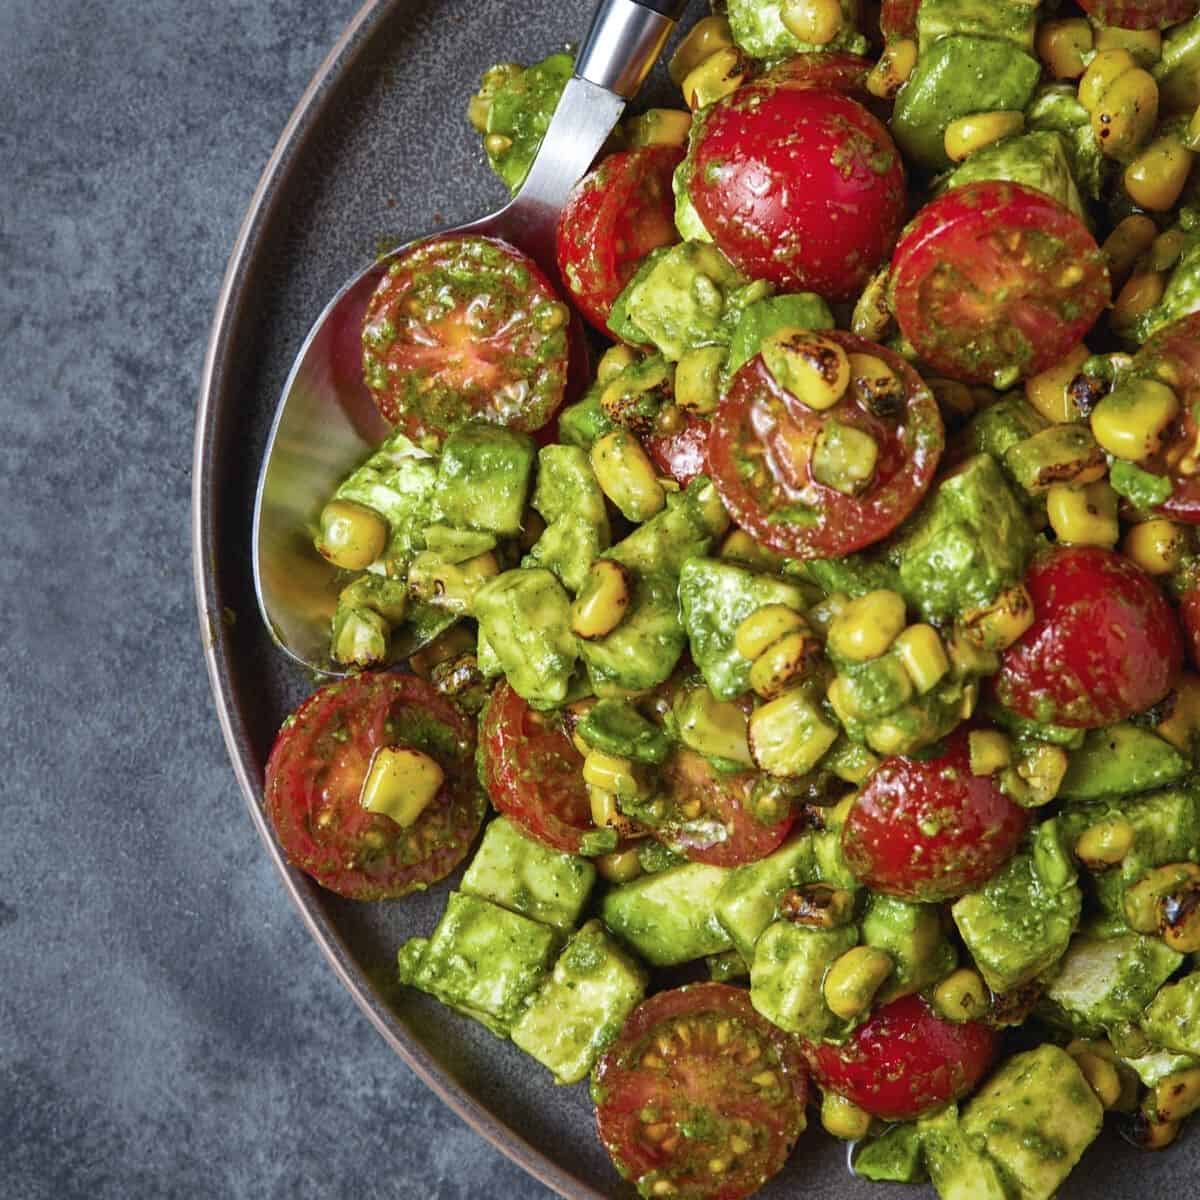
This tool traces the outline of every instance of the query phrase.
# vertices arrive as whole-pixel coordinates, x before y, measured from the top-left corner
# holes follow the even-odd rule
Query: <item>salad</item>
[[[574,192],[558,223],[558,280],[507,244],[472,236],[433,237],[392,261],[362,324],[363,380],[394,431],[327,499],[313,544],[342,573],[329,653],[348,677],[319,689],[284,723],[266,769],[266,806],[287,857],[328,889],[361,901],[392,900],[459,874],[435,929],[396,948],[398,979],[513,1043],[567,1085],[589,1080],[601,1141],[643,1197],[738,1200],[782,1169],[815,1105],[829,1134],[856,1143],[852,1169],[869,1180],[932,1184],[942,1200],[1050,1200],[1104,1128],[1152,1151],[1169,1145],[1200,1102],[1200,400],[1200,23],[1193,0],[1085,0],[1044,12],[1023,0],[885,0],[877,17],[851,0],[734,0],[690,29],[669,64],[686,106],[630,117]],[[572,65],[557,53],[537,64],[495,66],[468,107],[491,166],[514,191],[526,173]]]

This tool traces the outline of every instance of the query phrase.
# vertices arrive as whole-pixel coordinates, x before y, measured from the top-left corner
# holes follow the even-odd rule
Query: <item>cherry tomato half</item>
[[[769,77],[744,86],[712,106],[693,136],[689,193],[694,207],[719,249],[745,274],[770,281],[784,290],[812,290],[833,301],[852,298],[891,250],[903,221],[906,202],[904,173],[900,155],[885,128],[858,101],[838,92],[772,82]]]
[[[1161,29],[1187,19],[1196,13],[1196,0],[1079,0],[1080,6],[1092,16],[1099,25],[1131,29]]]
[[[994,1060],[998,1047],[998,1034],[980,1022],[953,1023],[942,1019],[920,995],[908,995],[878,1009],[842,1045],[805,1043],[805,1053],[814,1075],[821,1086],[849,1099],[872,1115],[887,1120],[911,1120],[965,1096],[978,1084]]]
[[[806,1124],[807,1074],[797,1041],[755,1013],[746,990],[717,983],[702,983],[656,994],[635,1008],[617,1039],[596,1065],[592,1085],[600,1137],[622,1176],[634,1182],[643,1196],[654,1194],[654,1183],[666,1180],[678,1200],[742,1200],[779,1171]]]
[[[986,181],[955,188],[923,207],[901,236],[892,259],[892,305],[899,327],[925,361],[942,374],[965,382],[990,383],[1016,371],[1020,377],[1036,374],[1060,361],[1081,340],[1111,299],[1106,261],[1081,219],[1044,193],[1013,183]]]
[[[878,766],[854,801],[842,829],[842,849],[851,871],[871,889],[913,901],[936,902],[952,899],[981,886],[1014,855],[1028,823],[1027,813],[1003,793],[994,777],[971,774],[967,731],[961,728],[950,736],[938,758],[919,760],[895,755]]]
[[[836,51],[819,51],[798,54],[786,59],[754,82],[758,85],[782,85],[856,94],[865,99],[870,96],[866,89],[866,81],[873,65],[871,60],[860,55]]]
[[[414,435],[447,432],[476,417],[532,433],[545,425],[562,401],[568,373],[570,312],[530,258],[501,242],[476,236],[434,238],[416,246],[392,262],[369,303],[362,331],[364,379],[385,419],[403,424]]]
[[[685,487],[696,477],[708,472],[707,449],[711,421],[688,413],[681,428],[674,432],[667,434],[652,432],[642,439],[649,454],[659,469]]]
[[[560,273],[570,295],[587,320],[608,337],[607,321],[613,303],[644,257],[653,250],[680,240],[674,222],[673,171],[685,156],[682,148],[658,144],[610,154],[576,186],[562,211],[557,227],[556,250]]]
[[[1170,691],[1181,669],[1183,649],[1179,620],[1153,579],[1125,557],[1100,547],[1058,547],[1034,561],[1024,580],[1036,608],[1034,624],[1005,654],[996,681],[997,696],[1005,706],[1030,719],[1073,727],[1096,728],[1118,722],[1157,703]]]
[[[482,823],[487,802],[474,774],[475,726],[429,684],[414,675],[367,673],[321,688],[291,715],[280,731],[266,766],[265,806],[288,860],[315,878],[324,888],[354,899],[367,900],[399,897],[444,878],[463,860]],[[361,789],[376,750],[393,745],[410,746],[435,758],[446,777],[435,799],[411,826],[403,828],[388,817],[365,809],[360,802]]]
[[[935,398],[912,367],[893,352],[849,333],[823,330],[822,336],[838,341],[849,353],[865,353],[883,359],[904,384],[904,403],[898,413],[873,413],[850,392],[825,413],[808,409],[777,384],[759,355],[743,366],[735,376],[712,423],[709,439],[709,464],[713,481],[734,519],[762,544],[794,558],[834,557],[852,552],[885,538],[916,508],[932,481],[944,444],[944,431]],[[851,496],[816,480],[811,463],[818,436],[830,420],[870,433],[880,450],[874,474],[864,492]]]

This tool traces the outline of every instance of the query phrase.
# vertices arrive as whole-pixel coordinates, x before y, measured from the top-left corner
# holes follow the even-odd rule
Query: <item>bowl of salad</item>
[[[651,106],[625,120],[561,212],[553,279],[511,246],[475,236],[431,237],[393,261],[349,341],[354,390],[391,428],[293,532],[329,581],[309,598],[328,624],[330,683],[303,678],[239,610],[251,594],[244,552],[248,504],[271,405],[236,402],[277,393],[290,348],[348,251],[314,216],[354,206],[404,112],[414,169],[442,127],[444,97],[416,102],[394,83],[399,67],[453,53],[485,63],[450,149],[477,173],[427,184],[443,216],[483,193],[486,165],[516,190],[572,67],[569,53],[515,63],[498,32],[429,27],[387,4],[365,8],[303,103],[269,170],[232,264],[209,361],[197,453],[197,571],[214,686],[240,779],[288,888],[348,986],[399,1052],[467,1120],[563,1195],[737,1200],[748,1195],[875,1195],[880,1181],[919,1185],[947,1200],[1190,1192],[1188,1117],[1200,1108],[1200,562],[1200,116],[1200,16],[1187,0],[1132,0],[1045,11],[1017,0],[921,0],[862,10],[851,0],[735,0],[686,21]],[[285,272],[306,238],[323,247],[298,275]],[[273,357],[253,361],[254,336],[267,325]]]

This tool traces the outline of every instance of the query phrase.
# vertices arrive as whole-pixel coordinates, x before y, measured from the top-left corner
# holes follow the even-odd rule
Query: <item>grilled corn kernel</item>
[[[1147,872],[1138,881],[1127,888],[1123,900],[1123,909],[1128,925],[1136,932],[1147,934],[1159,933],[1163,920],[1164,900],[1173,895],[1180,895],[1200,886],[1200,866],[1190,862],[1181,862],[1156,868]]]
[[[733,45],[718,50],[696,66],[683,81],[681,88],[685,102],[693,112],[700,110],[737,90],[744,80],[747,72],[746,61],[740,52]]]
[[[1194,1067],[1170,1075],[1160,1081],[1154,1088],[1149,1101],[1152,1105],[1156,1119],[1161,1122],[1178,1122],[1200,1110],[1200,1067]]]
[[[387,543],[389,529],[386,520],[372,509],[349,500],[335,499],[326,505],[320,516],[320,533],[315,543],[318,552],[335,566],[347,570],[363,570],[381,556]]]
[[[1147,1150],[1161,1150],[1171,1144],[1177,1136],[1180,1126],[1180,1122],[1160,1122],[1152,1119],[1143,1112],[1139,1112],[1135,1121],[1133,1136],[1135,1143],[1141,1148]]]
[[[738,560],[767,571],[775,572],[781,569],[785,561],[783,556],[759,543],[743,530],[735,528],[726,538],[720,547],[720,557]]]
[[[637,361],[637,356],[631,348],[622,344],[616,344],[608,349],[601,357],[597,365],[597,381],[601,384],[606,384]]]
[[[592,564],[571,609],[571,629],[579,638],[590,639],[604,637],[619,625],[627,612],[632,593],[631,583],[628,569],[616,561],[602,558]]]
[[[698,21],[682,40],[670,59],[669,74],[672,81],[676,86],[680,86],[693,69],[718,50],[732,46],[733,42],[729,23],[724,16],[712,15]]]
[[[688,411],[704,414],[715,412],[720,400],[720,376],[727,357],[727,349],[717,346],[697,348],[686,352],[677,365],[675,373],[674,396],[676,405]]]
[[[619,817],[619,812],[616,794],[606,788],[588,785],[587,790],[592,821],[600,829],[614,823]],[[591,753],[590,748],[584,758]]]
[[[933,993],[933,1005],[945,1019],[958,1023],[979,1019],[987,1010],[989,1005],[989,993],[979,973],[969,968],[960,968],[949,975],[938,984]]]
[[[476,637],[463,624],[456,624],[409,658],[409,665],[413,673],[426,680],[430,679],[434,668],[440,664],[475,649]]]
[[[512,138],[498,132],[494,132],[487,135],[484,139],[483,144],[486,151],[490,156],[497,157],[502,155],[512,148],[513,142]]]
[[[819,642],[808,630],[798,630],[784,635],[774,642],[754,660],[749,673],[750,685],[759,696],[768,699],[779,695],[790,685],[805,675],[813,664],[819,652]]]
[[[1025,393],[1030,404],[1045,418],[1055,424],[1067,423],[1077,420],[1080,414],[1069,387],[1090,355],[1087,345],[1080,344],[1072,349],[1063,359],[1052,367],[1028,379],[1025,384]]]
[[[964,678],[974,675],[985,675],[992,674],[999,670],[999,656],[995,651],[985,649],[973,642],[961,627],[956,626],[952,630],[946,644],[952,670],[957,678]]]
[[[1185,754],[1191,754],[1193,745],[1200,733],[1200,677],[1190,672],[1184,672],[1176,685],[1170,712],[1156,727],[1156,733]]]
[[[403,828],[409,828],[436,797],[444,782],[444,771],[433,758],[411,747],[390,746],[381,748],[374,754],[360,793],[360,802],[363,808],[388,817]]]
[[[1097,108],[1104,94],[1120,76],[1137,67],[1133,57],[1127,50],[1118,48],[1095,54],[1081,78],[1078,90],[1078,100],[1090,114]]]
[[[810,702],[801,689],[794,689],[757,708],[751,716],[748,728],[750,747],[756,765],[768,774],[779,777],[802,776],[812,770],[837,739],[838,729],[826,721],[819,710]]]
[[[782,0],[781,19],[783,24],[799,41],[820,46],[826,45],[836,37],[844,25],[844,17],[839,0]]]
[[[704,685],[687,690],[674,706],[674,716],[680,739],[685,746],[704,754],[731,760],[747,766],[754,765],[749,749],[747,727],[747,714],[736,703],[718,700]]]
[[[843,592],[833,592],[810,608],[808,615],[810,623],[817,631],[827,636],[829,629],[833,622],[847,607],[851,602],[849,596]]]
[[[1094,1093],[1106,1111],[1115,1108],[1121,1098],[1122,1092],[1121,1080],[1117,1070],[1113,1063],[1086,1049],[1071,1055]]]
[[[917,60],[917,42],[912,39],[898,39],[888,43],[876,64],[867,77],[867,90],[873,95],[882,99],[892,99],[911,75]]]
[[[863,716],[855,700],[853,684],[847,677],[838,675],[829,685],[825,696],[842,725],[848,725]]]
[[[1123,178],[1125,190],[1134,203],[1150,211],[1166,212],[1172,209],[1181,195],[1190,173],[1194,155],[1175,134],[1169,134],[1156,139],[1126,167]]]
[[[1125,556],[1151,575],[1166,575],[1177,569],[1182,561],[1186,547],[1186,529],[1174,522],[1164,518],[1156,518],[1133,526],[1125,536],[1121,548]]]
[[[598,857],[594,861],[598,873],[608,882],[618,884],[629,882],[643,874],[636,847]]]
[[[1067,754],[1061,747],[1045,744],[1037,744],[1024,752],[1019,758],[1015,768],[1017,776],[1027,786],[1023,804],[1028,807],[1039,807],[1050,802],[1056,796],[1068,769],[1069,761]]]
[[[1126,29],[1115,26],[1102,26],[1096,30],[1094,44],[1097,51],[1123,49],[1129,52],[1137,64],[1144,67],[1150,67],[1161,58],[1162,48],[1162,33],[1157,29]]]
[[[1160,905],[1160,933],[1165,944],[1179,953],[1186,955],[1200,952],[1200,883],[1192,883],[1170,893],[1164,897]]]
[[[1037,54],[1052,77],[1061,80],[1078,79],[1085,71],[1084,56],[1093,51],[1094,35],[1090,22],[1082,18],[1071,18],[1040,23],[1037,30],[1036,47]]]
[[[627,519],[641,524],[665,507],[665,492],[657,478],[652,463],[635,437],[622,429],[604,435],[595,442],[590,453],[591,464],[601,489]]]
[[[1157,227],[1151,218],[1141,214],[1136,214],[1125,218],[1116,226],[1103,244],[1102,251],[1107,262],[1114,285],[1125,282],[1139,258],[1148,251],[1158,234]]]
[[[831,1136],[848,1141],[856,1141],[865,1137],[870,1129],[871,1115],[850,1100],[831,1091],[827,1091],[823,1094],[821,1108],[821,1122],[823,1127]]]
[[[885,951],[869,946],[857,946],[841,955],[828,969],[823,986],[823,992],[826,1004],[835,1015],[844,1019],[853,1019],[868,1011],[877,992],[894,970],[893,960]]]
[[[905,406],[905,391],[903,383],[889,365],[877,356],[863,353],[852,353],[848,355],[850,374],[849,388],[852,396],[871,414],[880,418],[896,418]]]
[[[1018,584],[1001,591],[989,605],[963,612],[960,628],[967,639],[983,650],[1002,651],[1015,643],[1032,625],[1034,618],[1033,600],[1023,585]]]
[[[856,496],[868,488],[874,476],[879,456],[879,447],[872,435],[856,426],[829,419],[822,423],[813,450],[811,461],[811,471],[815,481],[849,496]]]
[[[1058,541],[1074,545],[1092,545],[1110,547],[1116,544],[1119,536],[1117,495],[1106,482],[1100,481],[1078,489],[1067,485],[1054,485],[1047,494],[1047,514]]]
[[[950,670],[949,658],[940,636],[934,628],[926,624],[914,624],[905,629],[895,638],[894,646],[898,656],[919,694],[923,695],[930,691]]]
[[[1101,400],[1091,415],[1091,430],[1100,446],[1115,457],[1136,462],[1158,451],[1163,433],[1179,413],[1179,401],[1173,389],[1154,379],[1138,377],[1123,381]]]
[[[992,111],[966,115],[950,122],[944,133],[944,146],[947,156],[958,163],[980,148],[1022,131],[1024,127],[1024,113],[1013,111]]]
[[[845,926],[854,920],[855,897],[851,891],[821,883],[815,883],[787,889],[781,897],[778,904],[780,916],[794,924],[814,928],[835,928]]]
[[[470,612],[476,593],[484,582],[500,573],[499,563],[492,550],[460,563],[449,564],[430,552],[419,553],[408,568],[408,588],[411,595],[416,599],[448,612],[465,615]]]
[[[740,623],[735,631],[734,647],[741,656],[752,661],[756,659],[770,646],[786,634],[807,629],[807,624],[802,614],[785,604],[769,604],[759,608]]]
[[[591,788],[610,793],[621,799],[633,799],[639,795],[640,785],[632,761],[624,757],[612,755],[593,748],[586,756],[582,770],[584,781]]]
[[[1129,331],[1135,322],[1161,301],[1166,285],[1165,275],[1161,272],[1145,270],[1134,272],[1122,287],[1113,304],[1111,323],[1114,329],[1119,332]]]
[[[691,127],[691,113],[676,109],[652,108],[626,122],[625,126],[630,146],[635,147],[665,145],[682,147],[686,145]]]
[[[990,775],[1010,766],[1012,762],[1012,748],[1008,738],[1001,732],[990,730],[975,730],[970,732],[968,737],[970,770],[973,775],[980,776]]]
[[[851,601],[829,626],[828,640],[831,651],[839,657],[857,662],[869,661],[885,653],[905,627],[906,608],[903,598],[895,592],[887,590],[877,590]]]
[[[847,354],[838,343],[816,332],[788,326],[770,335],[763,341],[760,351],[765,365],[777,384],[788,391],[810,408],[821,411],[831,408],[843,397],[849,384],[850,370]]]
[[[1100,870],[1117,864],[1124,860],[1133,848],[1136,838],[1136,831],[1133,825],[1123,818],[1116,817],[1103,820],[1087,828],[1076,841],[1075,854],[1089,869]]]
[[[1119,161],[1129,161],[1148,140],[1156,125],[1158,113],[1158,87],[1153,77],[1140,67],[1123,72],[1103,93],[1091,113],[1092,128],[1104,154]]]

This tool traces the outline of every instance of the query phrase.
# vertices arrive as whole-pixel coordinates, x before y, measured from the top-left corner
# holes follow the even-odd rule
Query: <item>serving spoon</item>
[[[360,333],[368,302],[390,263],[423,237],[396,248],[360,272],[338,292],[310,330],[284,386],[268,440],[254,505],[252,556],[256,594],[262,616],[275,641],[291,657],[321,674],[335,676],[347,673],[330,659],[330,625],[342,581],[337,570],[315,551],[311,536],[321,509],[338,485],[391,430],[377,410],[362,378]],[[555,229],[559,213],[574,183],[584,174],[657,59],[684,5],[676,0],[600,0],[569,79],[526,178],[510,202],[486,218],[439,232],[494,237],[528,254],[549,277],[556,280]]]

